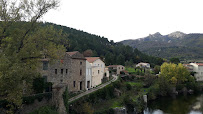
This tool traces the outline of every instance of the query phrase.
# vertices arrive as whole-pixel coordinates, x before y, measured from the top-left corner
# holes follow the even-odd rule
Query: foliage
[[[130,61],[130,64],[134,63],[143,62],[149,62],[152,66],[155,65],[160,65],[163,63],[163,59],[146,55],[141,52],[140,51],[129,46],[124,45],[120,43],[115,43],[111,41],[107,41],[109,40],[106,38],[91,34],[71,28],[59,25],[57,25],[49,23],[45,23],[44,25],[52,25],[57,29],[63,29],[63,33],[67,35],[66,40],[67,38],[69,42],[68,46],[65,46],[68,52],[69,51],[80,51],[81,53],[85,52],[86,54],[87,50],[88,50],[93,52],[92,56],[98,56],[102,57],[106,65],[120,64],[124,65],[126,61]]]
[[[35,103],[33,102],[37,99],[39,101],[40,101],[44,98],[49,99],[47,100],[51,99],[52,95],[52,93],[39,93],[41,94],[36,94],[31,96],[23,97],[23,104],[30,104]]]
[[[33,82],[33,89],[35,93],[42,93],[44,91],[45,85],[44,78],[38,77],[34,79]]]
[[[172,58],[171,57],[170,62],[176,64],[180,63],[180,62],[179,58]]]
[[[1,12],[0,17],[1,22],[0,23],[0,62],[1,60],[0,67],[0,96],[2,96],[9,102],[8,107],[10,107],[7,113],[14,113],[12,112],[21,106],[22,102],[23,89],[27,89],[28,94],[29,94],[33,79],[37,76],[37,69],[39,61],[42,57],[57,58],[59,53],[64,51],[63,46],[59,45],[58,41],[57,37],[61,37],[61,32],[56,30],[52,27],[39,27],[37,22],[39,18],[43,16],[49,10],[57,7],[58,3],[56,0],[27,0],[21,1],[19,0],[15,1],[1,0],[0,7]]]
[[[155,65],[154,69],[154,73],[157,74],[159,74],[160,70],[160,66],[159,65]]]
[[[177,84],[173,82],[177,82],[178,85],[179,84],[183,83],[188,80],[189,79],[187,79],[190,75],[189,71],[180,63],[178,65],[171,63],[164,63],[161,67],[161,75],[159,76],[162,76],[166,78],[171,81],[174,81],[172,82],[171,83]]]
[[[58,114],[58,113],[54,107],[48,106],[44,106],[42,107],[41,107],[38,109],[30,113],[31,114]]]
[[[135,71],[135,69],[131,67],[126,67],[126,69],[124,69],[130,73],[134,73]]]
[[[69,105],[68,100],[69,102],[69,97],[68,88],[66,88],[63,94],[63,98],[65,107],[66,107],[66,111],[68,114],[69,109]]]

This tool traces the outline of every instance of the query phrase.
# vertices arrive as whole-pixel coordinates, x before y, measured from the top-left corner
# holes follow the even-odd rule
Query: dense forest
[[[106,65],[118,64],[125,65],[132,65],[133,63],[144,62],[149,62],[152,66],[156,65],[160,65],[163,63],[163,59],[160,58],[147,55],[141,52],[137,49],[133,49],[132,47],[124,45],[121,43],[116,43],[113,41],[112,40],[110,41],[106,38],[99,36],[87,33],[82,31],[67,27],[50,23],[43,23],[42,26],[47,26],[51,25],[52,26],[58,30],[62,30],[63,34],[63,36],[67,41],[68,39],[68,44],[66,43],[65,45],[64,42],[62,42],[65,46],[67,50],[68,51],[79,51],[87,56],[98,56],[102,58],[105,61]],[[84,54],[87,53],[89,54]]]

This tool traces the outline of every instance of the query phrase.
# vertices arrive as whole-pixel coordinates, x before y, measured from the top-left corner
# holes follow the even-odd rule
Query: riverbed
[[[202,114],[203,112],[203,92],[202,94],[188,95],[183,95],[166,97],[162,97],[153,101],[148,101],[148,102],[144,111],[144,114]]]

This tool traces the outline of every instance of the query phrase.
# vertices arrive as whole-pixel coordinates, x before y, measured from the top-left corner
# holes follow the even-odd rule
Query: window
[[[68,74],[68,69],[66,69],[66,74]]]
[[[98,65],[99,67],[99,64]]]
[[[123,70],[123,67],[122,68]]]
[[[63,74],[63,69],[61,69],[61,74]]]
[[[63,79],[60,80],[62,84],[63,80]]]
[[[48,61],[43,61],[43,70],[48,70]]]
[[[73,87],[75,87],[75,81],[73,81]]]
[[[80,65],[82,65],[82,62],[80,62]]]
[[[80,75],[82,75],[82,69],[80,69]]]
[[[55,69],[55,74],[57,74],[57,69]]]
[[[100,73],[99,69],[98,71],[98,75]]]

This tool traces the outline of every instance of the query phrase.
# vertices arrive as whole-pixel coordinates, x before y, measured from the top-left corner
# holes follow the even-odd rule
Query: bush
[[[48,106],[43,106],[45,107],[40,107],[39,109],[32,112],[29,114],[58,114],[58,113],[54,107]]]
[[[34,103],[35,99],[38,99],[39,103],[43,98],[50,99],[52,97],[52,93],[41,93],[43,94],[38,94],[31,96],[23,97],[23,104],[30,104]]]
[[[127,90],[131,90],[132,88],[132,86],[128,83],[126,83],[126,88]]]

